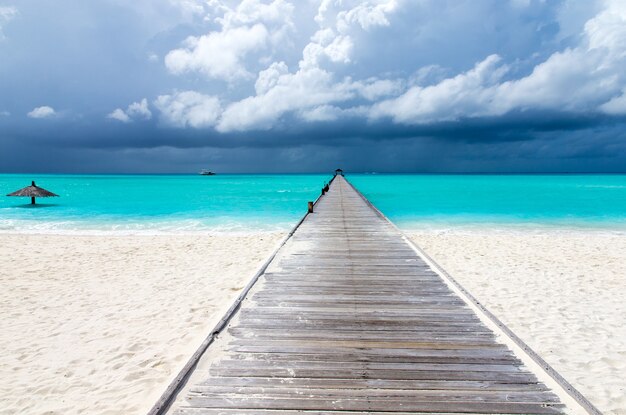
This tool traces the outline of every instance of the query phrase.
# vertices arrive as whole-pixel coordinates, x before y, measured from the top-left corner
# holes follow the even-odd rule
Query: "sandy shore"
[[[139,415],[145,413],[204,338],[239,291],[282,238],[282,234],[260,234],[245,236],[90,236],[0,235],[0,313],[2,317],[0,338],[0,414],[110,414]]]
[[[593,232],[584,233],[555,231],[537,232],[455,231],[441,232],[409,232],[410,237],[491,311],[576,387],[605,414],[626,415],[626,235]]]
[[[250,277],[284,235],[278,233],[241,236],[89,236],[0,235],[0,312],[3,316],[0,339],[0,414],[144,414]],[[626,236],[597,233],[458,231],[438,232],[410,233],[414,240],[606,414],[626,414]]]

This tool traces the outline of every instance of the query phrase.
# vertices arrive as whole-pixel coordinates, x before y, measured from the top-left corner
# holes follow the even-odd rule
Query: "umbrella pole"
[[[33,206],[36,202],[35,201],[35,197],[31,197],[31,203]]]

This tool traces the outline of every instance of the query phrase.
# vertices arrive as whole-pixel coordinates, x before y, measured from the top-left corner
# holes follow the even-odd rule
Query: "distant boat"
[[[215,175],[216,173],[206,169],[202,169],[199,173],[200,175],[204,175],[208,176]]]

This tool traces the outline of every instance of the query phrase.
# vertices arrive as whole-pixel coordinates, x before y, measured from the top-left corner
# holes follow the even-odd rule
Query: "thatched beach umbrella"
[[[7,195],[8,196],[31,197],[31,204],[35,204],[35,197],[57,197],[58,195],[37,186],[33,180],[31,185],[14,192]]]

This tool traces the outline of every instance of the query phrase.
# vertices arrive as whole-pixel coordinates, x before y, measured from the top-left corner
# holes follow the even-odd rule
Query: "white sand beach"
[[[626,411],[626,236],[592,231],[587,232],[545,231],[457,231],[410,232],[409,236],[449,273],[581,392],[605,414],[624,415]]]
[[[2,319],[0,334],[0,414],[55,414],[124,415],[145,414],[178,371],[206,336],[231,302],[282,238],[282,234],[266,233],[243,236],[64,236],[42,235],[0,235],[0,312]]]
[[[0,340],[0,414],[97,414],[141,415],[146,412],[257,268],[284,236],[278,232],[243,236],[108,236],[0,235],[0,280],[3,286],[0,309],[3,316]],[[626,236],[601,233],[464,231],[410,233],[415,241],[606,414],[626,414],[626,326],[623,319],[626,314]]]

